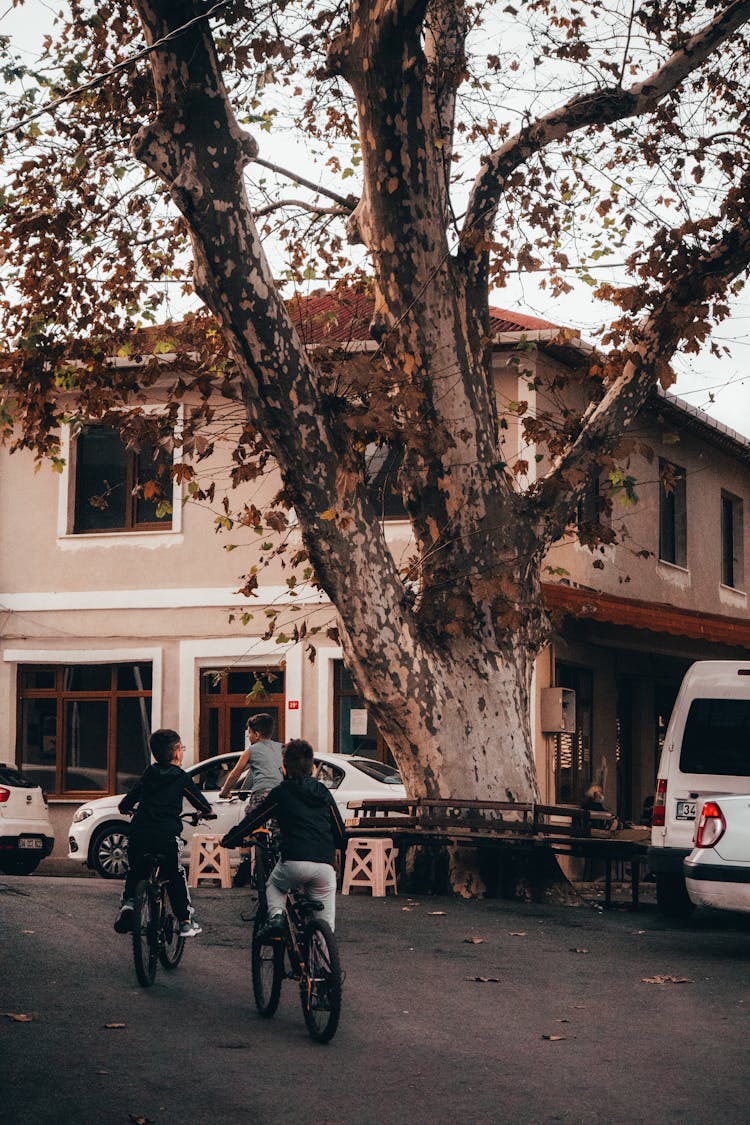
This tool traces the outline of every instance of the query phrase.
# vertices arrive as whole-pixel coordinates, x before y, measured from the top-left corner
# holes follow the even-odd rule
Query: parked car
[[[740,795],[750,790],[750,662],[703,661],[694,663],[684,677],[669,723],[658,770],[656,790],[651,819],[652,831],[648,857],[649,870],[655,875],[658,906],[663,913],[676,917],[688,915],[694,907],[685,884],[683,862],[692,850],[696,816],[705,800],[732,794]]]
[[[127,871],[127,841],[130,819],[118,812],[122,794],[88,801],[75,812],[69,831],[69,859],[77,860],[93,869],[104,878],[123,878]],[[331,789],[343,818],[348,816],[347,801],[369,797],[406,795],[398,771],[382,763],[365,758],[321,753],[315,756],[317,773],[323,783]],[[230,753],[205,760],[186,769],[211,804],[217,820],[210,823],[210,831],[224,834],[240,820],[244,812],[245,801],[237,797],[221,799],[219,793],[225,779],[238,760],[240,753]],[[242,787],[242,777],[237,786]]]
[[[687,891],[693,904],[722,910],[750,912],[750,795],[744,794],[713,799],[703,803],[695,835],[695,847],[683,864]]]
[[[43,791],[36,783],[27,778],[17,769],[5,764],[0,764],[0,872],[11,875],[27,875],[35,870],[43,858],[52,852],[54,844],[54,835]]]

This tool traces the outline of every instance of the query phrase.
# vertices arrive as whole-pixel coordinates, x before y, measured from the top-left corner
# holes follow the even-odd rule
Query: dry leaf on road
[[[125,1023],[115,1022],[107,1023],[104,1026],[105,1029],[121,1029],[127,1026]]]
[[[578,954],[587,954],[590,952],[589,949],[583,948],[572,947],[569,951]]]
[[[494,977],[475,976],[471,977],[465,978],[466,980],[471,982],[488,983],[501,983],[500,978]]]
[[[5,1012],[0,1013],[15,1022],[32,1022],[36,1017],[35,1013],[27,1014],[29,1013],[22,1013]]]
[[[511,931],[513,932],[509,932],[509,936],[527,936],[527,932],[525,931]]]
[[[565,1040],[565,1036],[550,1034],[543,1034],[542,1037],[544,1040],[551,1041],[560,1041]]]
[[[463,939],[463,943],[474,944],[479,944],[483,943],[485,939],[483,939],[480,937],[472,936],[474,937],[468,937]]]
[[[662,984],[670,984],[693,983],[693,979],[673,976],[671,975],[657,975],[649,978],[642,978],[643,983]]]
[[[429,916],[442,916],[446,915],[446,911],[431,911],[430,913],[429,911]]]

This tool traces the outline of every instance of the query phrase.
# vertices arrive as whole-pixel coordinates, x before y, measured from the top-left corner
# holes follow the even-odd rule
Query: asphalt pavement
[[[331,1045],[315,1045],[306,1034],[294,985],[285,984],[278,1014],[268,1022],[255,1013],[249,978],[248,951],[253,904],[250,892],[201,886],[193,896],[205,933],[191,943],[177,972],[159,972],[153,989],[143,990],[135,983],[129,941],[111,931],[120,885],[95,878],[37,875],[26,878],[0,877],[0,921],[2,940],[0,1047],[4,1076],[0,1118],[5,1125],[113,1125],[130,1122],[159,1125],[455,1125],[563,1123],[745,1125],[750,1118],[747,1108],[750,927],[746,918],[700,915],[684,926],[663,922],[650,902],[634,913],[621,902],[608,912],[591,899],[576,906],[405,896],[339,898],[337,930],[346,977],[341,1025]]]

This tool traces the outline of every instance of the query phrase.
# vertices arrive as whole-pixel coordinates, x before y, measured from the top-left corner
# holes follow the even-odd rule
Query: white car
[[[693,904],[722,910],[750,912],[750,795],[733,795],[713,798],[703,803],[696,829],[693,852],[682,862],[688,894]]]
[[[54,834],[42,788],[15,768],[5,764],[0,764],[0,872],[12,875],[27,875],[34,871],[43,858],[51,853],[54,845]]]
[[[81,861],[105,878],[123,878],[127,871],[127,841],[130,819],[118,812],[121,794],[87,802],[76,811],[69,829],[69,859]],[[406,796],[399,773],[394,768],[368,758],[320,753],[315,755],[317,776],[332,792],[344,820],[349,816],[347,805],[348,801],[383,796]],[[205,760],[186,769],[211,805],[218,820],[209,822],[206,829],[223,835],[244,816],[245,801],[237,797],[221,799],[219,793],[225,779],[238,760],[240,753],[230,753]],[[193,808],[186,802],[185,809]]]

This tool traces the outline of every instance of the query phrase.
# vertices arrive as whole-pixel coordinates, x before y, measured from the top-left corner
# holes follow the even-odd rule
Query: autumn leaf
[[[694,983],[692,979],[673,976],[671,975],[655,975],[654,977],[642,978],[643,983],[658,984],[671,984]]]
[[[105,1029],[121,1029],[127,1026],[125,1023],[115,1022],[107,1023],[104,1026]]]
[[[443,911],[430,911],[432,912],[428,912],[429,916],[445,916],[447,912]]]
[[[466,980],[471,982],[486,983],[501,983],[501,979],[496,977],[475,976],[465,978]]]
[[[543,1034],[542,1037],[544,1040],[556,1042],[565,1040],[565,1036],[550,1034]]]
[[[36,1013],[22,1013],[4,1012],[1,1014],[15,1022],[32,1022],[36,1017]]]
[[[527,932],[525,931],[511,931],[513,932],[509,932],[509,936],[527,936]]]
[[[334,508],[330,508],[320,513],[320,519],[324,521],[330,521],[336,519],[336,512]]]
[[[129,1120],[135,1124],[133,1125],[152,1125],[154,1119],[152,1119],[140,1114],[129,1113],[128,1116]]]
[[[591,951],[584,948],[580,948],[572,947],[569,951],[578,954],[587,954]]]
[[[480,944],[484,943],[484,939],[475,936],[473,937],[468,937],[463,939],[464,943],[473,944]]]

